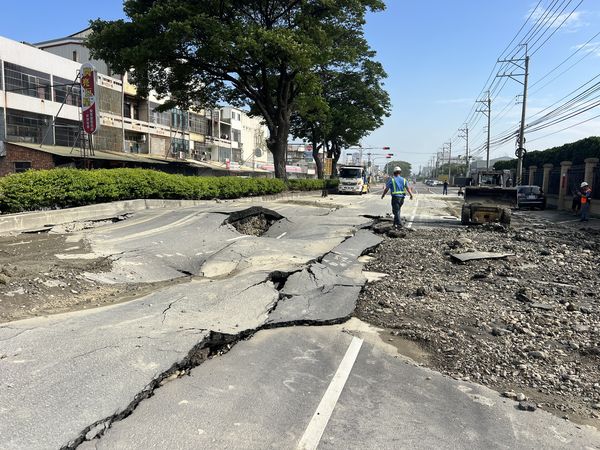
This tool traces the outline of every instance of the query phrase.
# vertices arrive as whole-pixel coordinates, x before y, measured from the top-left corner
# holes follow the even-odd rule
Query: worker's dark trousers
[[[581,204],[581,221],[588,221],[589,219],[590,202],[588,199],[587,203]]]
[[[404,197],[402,196],[396,196],[392,195],[392,200],[391,200],[393,216],[394,216],[394,225],[401,226],[400,217],[400,211],[402,206],[404,202]]]

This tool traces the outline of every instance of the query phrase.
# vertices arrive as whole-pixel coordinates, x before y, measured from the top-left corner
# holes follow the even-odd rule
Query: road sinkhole
[[[256,236],[261,236],[267,232],[274,223],[284,218],[283,216],[276,212],[259,206],[255,206],[237,212],[231,213],[224,223],[232,226],[241,234]]]

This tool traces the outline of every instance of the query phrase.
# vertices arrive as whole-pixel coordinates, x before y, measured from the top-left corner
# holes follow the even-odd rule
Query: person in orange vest
[[[389,190],[392,198],[391,202],[394,219],[394,227],[397,228],[403,227],[400,220],[400,211],[407,193],[412,201],[413,197],[412,191],[408,184],[407,180],[401,176],[401,168],[397,166],[394,169],[393,176],[388,179],[383,193],[381,197],[383,199]]]
[[[581,200],[581,221],[589,221],[589,214],[591,198],[592,191],[588,183],[584,181],[580,184]]]

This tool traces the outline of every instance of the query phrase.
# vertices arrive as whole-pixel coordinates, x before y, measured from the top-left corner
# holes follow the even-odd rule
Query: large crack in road
[[[282,301],[291,301],[302,296],[286,294],[284,290],[290,277],[305,272],[311,277],[314,285],[321,291],[321,295],[332,292],[336,287],[360,287],[350,299],[352,304],[351,308],[346,309],[344,315],[323,319],[318,319],[302,317],[291,320],[266,321],[260,326],[242,331],[236,334],[229,334],[212,331],[189,351],[185,357],[160,374],[144,387],[123,410],[95,422],[86,427],[72,440],[60,449],[67,450],[75,449],[84,442],[102,438],[104,434],[114,423],[122,420],[131,415],[141,402],[152,396],[155,390],[164,385],[165,381],[170,381],[190,373],[192,369],[215,357],[225,354],[240,341],[249,339],[261,330],[299,326],[327,326],[340,324],[346,322],[352,315],[359,294],[366,281],[363,279],[351,284],[345,284],[342,277],[338,283],[327,284],[323,279],[323,273],[330,269],[320,263],[329,257],[335,259],[344,254],[332,250],[305,267],[289,272],[273,271],[261,282],[254,285],[263,284],[269,284],[279,291],[279,296],[267,313],[270,316]],[[375,250],[379,244],[369,240],[367,246],[356,253],[357,258]],[[171,302],[163,312],[165,314],[180,298]],[[349,236],[339,247],[344,244],[356,236]],[[338,278],[330,272],[329,277],[333,279]],[[314,271],[313,266],[319,266],[319,271]],[[329,287],[328,291],[324,292],[325,285]]]
[[[225,248],[236,251],[245,262],[243,267],[227,273],[215,272],[215,278],[188,277],[189,282],[176,284],[128,303],[71,316],[52,316],[46,319],[29,319],[35,326],[26,328],[30,333],[20,332],[26,323],[0,327],[0,339],[7,339],[10,344],[3,357],[8,369],[2,377],[14,392],[42,386],[40,376],[53,381],[49,407],[32,415],[31,423],[45,423],[33,435],[24,429],[15,430],[21,410],[37,396],[34,389],[17,405],[8,397],[1,402],[13,418],[0,427],[0,437],[10,446],[35,448],[35,442],[67,449],[75,448],[87,441],[101,438],[112,425],[131,415],[138,405],[166,383],[182,376],[205,361],[225,353],[237,343],[250,338],[260,330],[308,325],[331,325],[345,322],[353,313],[359,293],[366,280],[361,276],[362,265],[356,260],[360,255],[375,248],[381,240],[368,231],[355,228],[351,235],[326,237],[320,241],[248,237],[272,243],[266,249],[257,244],[239,246],[239,240],[226,243]],[[38,355],[41,343],[50,339],[58,343],[56,359],[51,361],[52,355]],[[92,405],[78,400],[96,391],[105,392],[104,398]],[[205,218],[225,229],[218,214]],[[72,384],[78,388],[63,397],[60,393]],[[221,251],[204,260],[209,263],[223,256]],[[62,421],[53,425],[48,413]],[[68,417],[58,412],[72,409]],[[262,272],[260,267],[270,267],[272,271]],[[69,361],[69,367],[62,367],[61,361]],[[73,341],[81,333],[85,339]],[[291,252],[286,258],[281,258],[283,252]],[[309,276],[310,282],[304,283],[304,276]],[[60,352],[61,341],[66,351]],[[318,248],[326,250],[319,255]]]

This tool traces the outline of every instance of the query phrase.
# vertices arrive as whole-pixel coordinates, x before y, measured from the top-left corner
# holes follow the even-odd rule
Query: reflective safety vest
[[[407,192],[407,184],[406,180],[403,179],[403,181],[402,186],[399,186],[396,181],[396,177],[392,177],[392,190],[391,194],[393,195],[400,196],[405,196]]]
[[[587,191],[582,192],[581,199],[581,204],[587,204],[589,201],[591,197],[591,189],[585,190]]]

